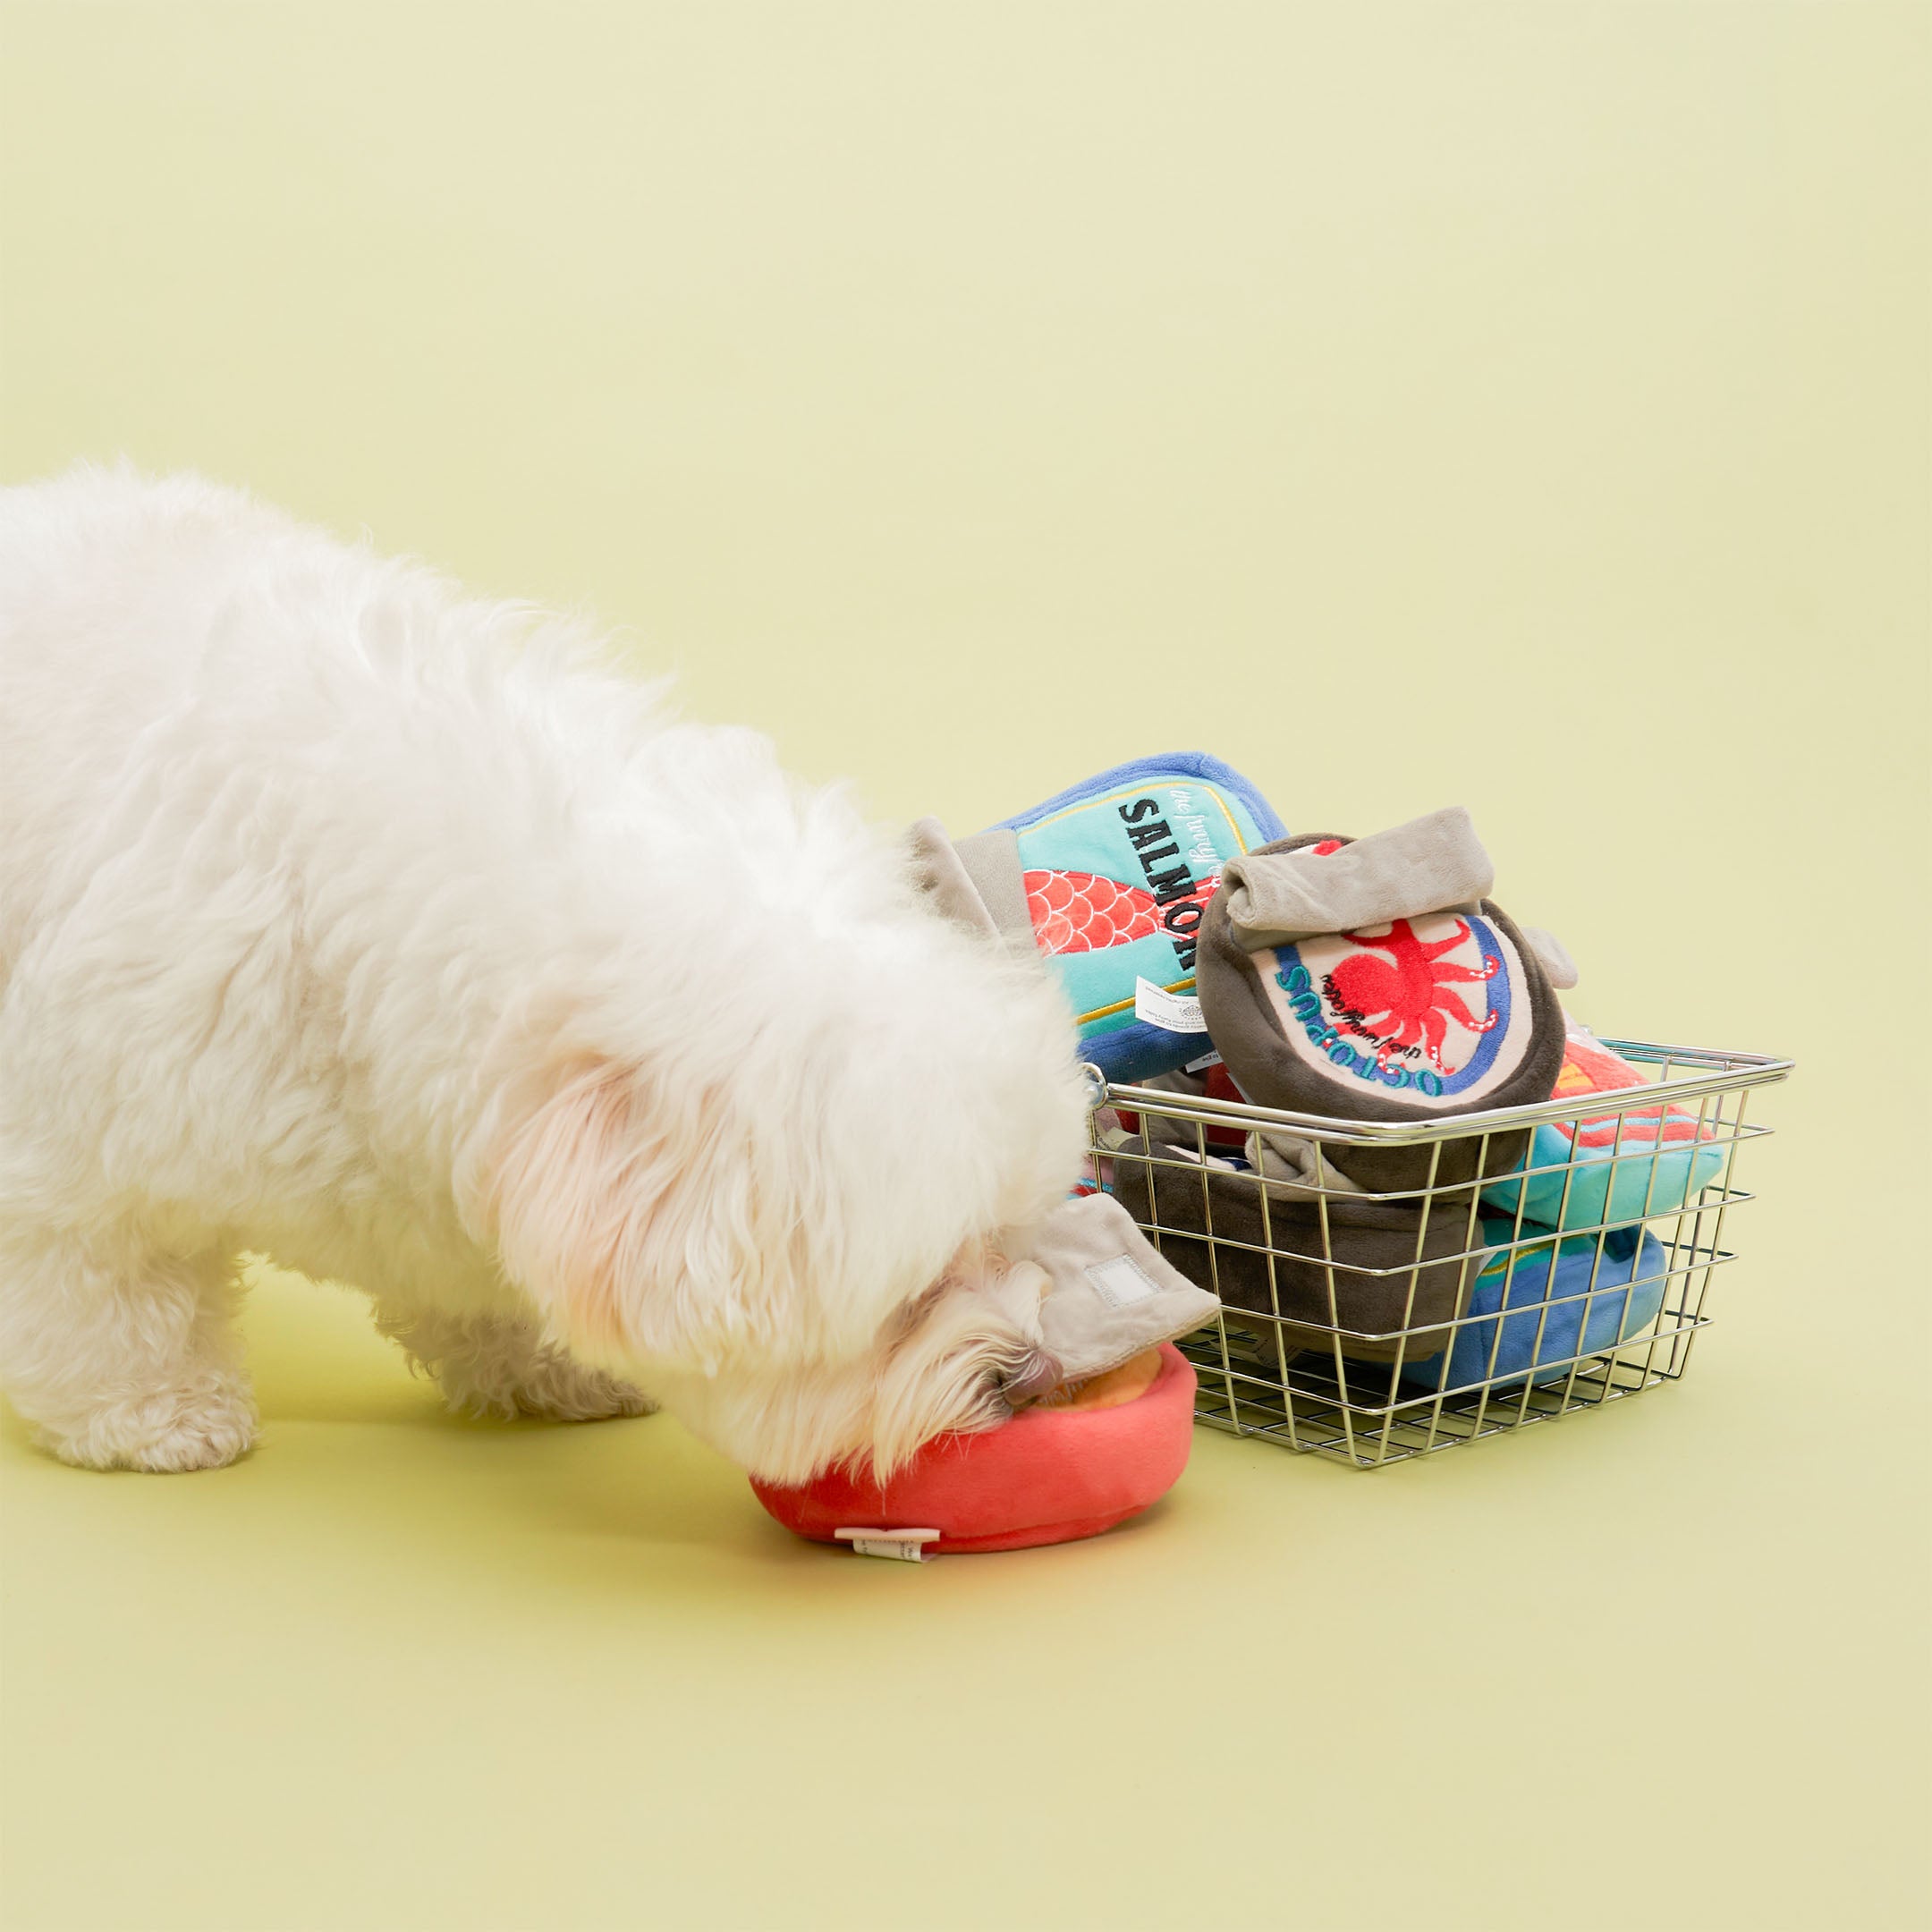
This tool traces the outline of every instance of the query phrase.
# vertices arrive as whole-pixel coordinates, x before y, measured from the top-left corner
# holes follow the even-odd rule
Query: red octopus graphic
[[[1498,970],[1498,962],[1486,958],[1480,970],[1445,962],[1442,958],[1472,936],[1467,921],[1459,919],[1454,935],[1433,944],[1419,939],[1407,919],[1396,919],[1385,936],[1347,932],[1340,936],[1360,946],[1392,953],[1393,962],[1360,952],[1343,958],[1327,976],[1335,1001],[1376,1036],[1377,1065],[1385,1065],[1395,1047],[1420,1046],[1436,1070],[1445,1072],[1440,1053],[1449,1022],[1479,1036],[1494,1029],[1499,1015],[1492,1011],[1479,1021],[1451,987],[1458,984],[1487,982]],[[1377,1021],[1392,1022],[1386,1031]]]
[[[1081,871],[1042,870],[1026,872],[1023,883],[1038,950],[1051,955],[1105,949],[1167,931],[1162,913],[1180,904],[1205,905],[1218,884],[1218,874],[1198,884],[1184,896],[1161,903],[1143,889]]]

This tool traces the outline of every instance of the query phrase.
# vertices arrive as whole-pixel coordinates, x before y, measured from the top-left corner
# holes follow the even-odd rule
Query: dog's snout
[[[1058,1360],[1046,1351],[1035,1350],[1014,1372],[1000,1378],[1000,1394],[1009,1406],[1016,1410],[1042,1400],[1062,1381],[1063,1372]]]

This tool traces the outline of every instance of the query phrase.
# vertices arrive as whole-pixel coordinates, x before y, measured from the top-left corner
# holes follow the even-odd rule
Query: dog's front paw
[[[511,1420],[520,1417],[579,1422],[653,1413],[657,1405],[634,1385],[609,1373],[578,1361],[526,1320],[413,1312],[381,1319],[378,1326],[401,1342],[418,1368],[434,1376],[452,1411],[477,1418]]]
[[[101,1406],[71,1429],[42,1428],[52,1452],[62,1461],[78,1467],[169,1473],[222,1467],[235,1461],[250,1446],[257,1430],[257,1412],[246,1385],[224,1381],[147,1394]]]
[[[646,1415],[655,1412],[658,1405],[633,1385],[605,1372],[566,1360],[547,1364],[514,1392],[517,1410],[525,1416],[564,1421],[590,1421]]]

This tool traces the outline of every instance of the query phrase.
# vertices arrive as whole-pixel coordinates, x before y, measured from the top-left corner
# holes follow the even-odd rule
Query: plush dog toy
[[[912,828],[914,858],[928,888],[952,916],[990,930],[1027,936],[1046,960],[1077,1014],[1085,1055],[1113,1080],[1139,1080],[1184,1064],[1208,1049],[1193,987],[1202,910],[1230,859],[1284,835],[1282,822],[1255,788],[1230,767],[1199,752],[1179,752],[1117,766],[972,837],[950,843],[938,821],[926,818]]]
[[[1413,1123],[1550,1098],[1563,1059],[1563,1020],[1550,968],[1525,935],[1487,898],[1494,870],[1463,809],[1454,807],[1359,841],[1311,834],[1230,859],[1204,917],[1198,965],[1200,1005],[1215,1046],[1242,1094],[1258,1105],[1333,1118]],[[1432,1148],[1334,1148],[1332,1160],[1363,1187],[1377,1193],[1473,1178],[1479,1141],[1472,1140]],[[1494,1137],[1483,1171],[1504,1171],[1522,1156],[1523,1135]]]
[[[1091,1194],[1070,1200],[1052,1216],[1030,1260],[1016,1265],[1038,1276],[1043,1341],[1066,1373],[1062,1385],[1046,1400],[986,1434],[939,1437],[882,1485],[867,1470],[835,1469],[807,1485],[787,1487],[752,1480],[758,1500],[777,1521],[808,1539],[852,1542],[869,1553],[905,1556],[1019,1548],[1094,1536],[1142,1512],[1172,1487],[1185,1466],[1191,1440],[1195,1376],[1171,1340],[1212,1321],[1218,1303],[1163,1260],[1114,1199]]]

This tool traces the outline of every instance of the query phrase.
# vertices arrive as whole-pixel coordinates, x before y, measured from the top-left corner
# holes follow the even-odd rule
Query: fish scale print
[[[1103,950],[1162,933],[1164,903],[1143,889],[1080,870],[1031,870],[1023,875],[1027,903],[1038,949],[1050,956]],[[1205,905],[1218,886],[1218,872],[1178,898],[1165,902],[1166,907],[1181,904]]]

